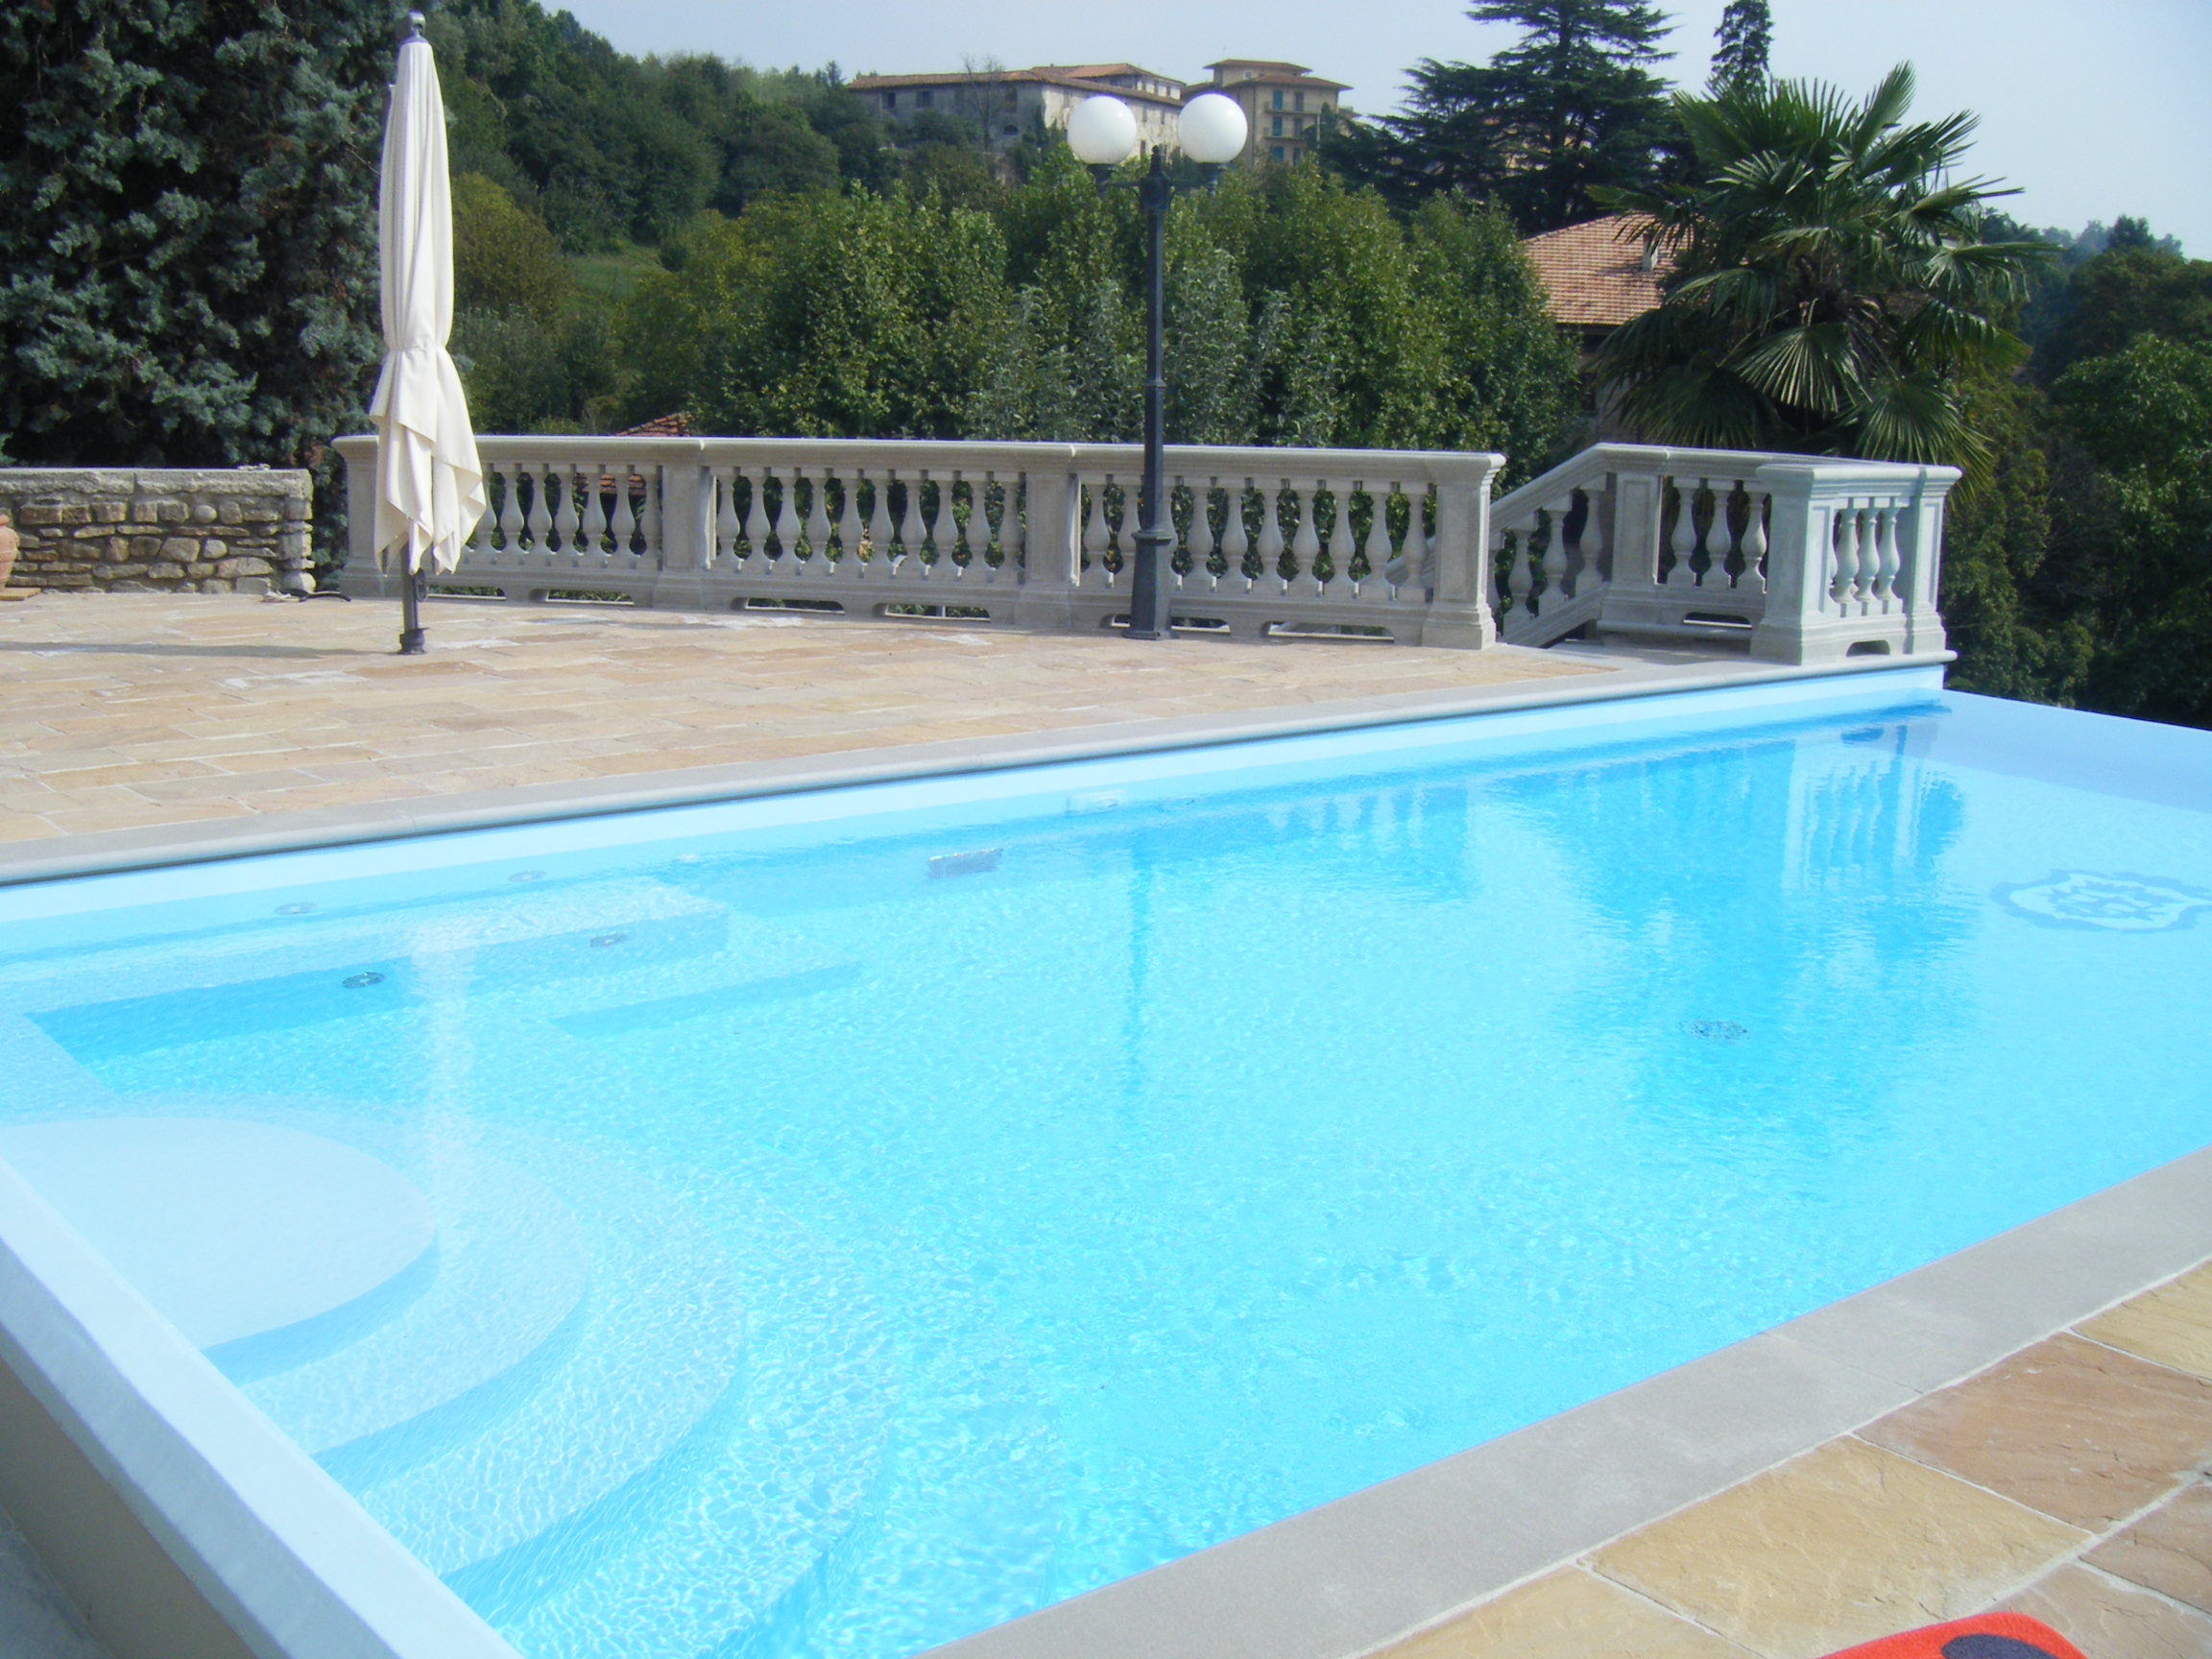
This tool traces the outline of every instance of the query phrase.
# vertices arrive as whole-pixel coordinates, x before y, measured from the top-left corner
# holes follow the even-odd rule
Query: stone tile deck
[[[1962,1381],[1548,1573],[1388,1650],[1390,1659],[1809,1659],[1900,1630],[2002,1607],[2044,1620],[2095,1659],[2204,1659],[2212,1650],[2212,1263]]]
[[[431,654],[407,660],[394,655],[397,607],[378,603],[273,602],[218,595],[51,593],[0,609],[0,842],[15,842],[702,767],[1236,710],[1278,709],[1399,693],[1452,690],[1604,672],[1602,665],[1535,651],[1420,651],[1361,642],[1180,640],[1142,646],[1109,636],[1036,636],[758,613],[722,617],[588,607],[517,608],[449,600],[425,607]]]

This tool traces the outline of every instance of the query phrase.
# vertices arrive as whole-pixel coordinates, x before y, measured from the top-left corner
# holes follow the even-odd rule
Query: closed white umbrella
[[[379,213],[382,322],[387,353],[369,414],[378,439],[374,535],[380,558],[397,556],[403,572],[404,618],[399,650],[412,655],[424,649],[418,609],[426,558],[447,572],[457,566],[463,545],[487,509],[487,495],[463,388],[447,349],[453,309],[452,228],[445,113],[431,47],[423,36],[421,12],[409,15],[410,36],[399,48],[382,157]]]

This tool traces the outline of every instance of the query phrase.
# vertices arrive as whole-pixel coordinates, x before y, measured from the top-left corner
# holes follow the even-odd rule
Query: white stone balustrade
[[[1819,459],[1773,453],[1601,444],[1497,500],[1490,520],[1503,638],[1512,643],[1547,645],[1585,629],[1599,637],[1741,644],[1756,658],[1791,662],[1821,661],[1849,656],[1932,654],[1946,648],[1936,603],[1942,510],[1956,469]]]
[[[1589,449],[1492,503],[1491,483],[1503,459],[1495,454],[1171,446],[1166,465],[1175,624],[1251,637],[1287,631],[1386,636],[1401,642],[1478,648],[1498,639],[1541,647],[1577,633],[1736,646],[1763,659],[1804,663],[1863,654],[1926,655],[1945,648],[1936,599],[1943,505],[1954,469],[1605,444]],[[1142,461],[1138,446],[881,441],[490,436],[479,439],[493,502],[455,572],[435,576],[433,589],[520,601],[595,599],[706,610],[782,606],[864,616],[933,616],[1058,630],[1107,627],[1124,615]],[[365,595],[397,593],[371,542],[373,439],[341,439],[353,506],[345,590]]]
[[[527,601],[597,598],[701,609],[789,606],[863,615],[936,615],[1054,629],[1105,627],[1124,615],[1142,456],[1138,446],[873,441],[488,436],[478,439],[493,504],[455,572],[434,575],[433,589]],[[1176,446],[1168,454],[1176,625],[1255,637],[1283,629],[1384,634],[1403,642],[1479,647],[1495,637],[1481,569],[1490,482],[1503,458],[1487,454]],[[353,504],[345,590],[366,595],[397,591],[371,544],[373,439],[341,439]]]

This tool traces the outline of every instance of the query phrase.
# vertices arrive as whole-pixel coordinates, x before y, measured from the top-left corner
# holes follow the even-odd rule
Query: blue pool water
[[[421,1191],[437,1235],[404,1271],[315,1317],[215,1346],[217,1363],[531,1659],[794,1653],[894,1659],[1197,1550],[1517,1428],[1890,1277],[2211,1142],[2212,736],[1960,696],[1908,674],[1367,732],[85,880],[0,894],[0,1061],[11,1076],[0,1154],[31,1124],[167,1118],[265,1125],[367,1153]]]

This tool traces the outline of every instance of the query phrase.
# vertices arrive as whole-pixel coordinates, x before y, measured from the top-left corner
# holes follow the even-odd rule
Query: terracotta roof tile
[[[1671,264],[1663,249],[1655,268],[1646,268],[1642,231],[1648,221],[1641,215],[1616,214],[1527,238],[1523,243],[1546,288],[1554,319],[1563,325],[1585,328],[1618,326],[1660,304],[1660,282]]]
[[[678,412],[658,418],[613,435],[623,437],[686,437],[692,434],[688,413]]]

